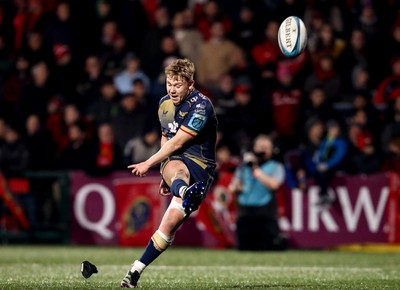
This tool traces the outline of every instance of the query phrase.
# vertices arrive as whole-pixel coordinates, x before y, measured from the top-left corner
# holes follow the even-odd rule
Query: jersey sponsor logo
[[[190,102],[194,103],[195,102],[199,99],[198,98],[196,95],[194,98],[193,96],[190,100]]]
[[[194,113],[191,118],[188,124],[189,127],[197,131],[201,130],[204,126],[206,122],[207,118],[206,116],[198,114],[199,113]]]
[[[171,123],[168,123],[169,131],[172,133],[176,133],[177,131],[178,126],[179,126],[177,122],[175,121]]]

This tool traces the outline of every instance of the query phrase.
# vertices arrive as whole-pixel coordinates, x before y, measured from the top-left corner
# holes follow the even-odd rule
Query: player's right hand
[[[163,196],[167,196],[171,194],[169,187],[166,182],[162,179],[159,186],[159,194]]]

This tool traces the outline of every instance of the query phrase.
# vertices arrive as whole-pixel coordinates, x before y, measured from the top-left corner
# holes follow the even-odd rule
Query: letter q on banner
[[[114,236],[114,234],[108,227],[112,221],[115,213],[115,202],[113,194],[106,186],[99,184],[95,183],[91,183],[83,186],[76,194],[76,199],[75,197],[73,208],[76,219],[82,228],[95,232],[105,239],[112,239]],[[86,209],[86,205],[90,193],[97,193],[102,198],[103,208],[101,216],[97,221],[90,220],[87,214]]]

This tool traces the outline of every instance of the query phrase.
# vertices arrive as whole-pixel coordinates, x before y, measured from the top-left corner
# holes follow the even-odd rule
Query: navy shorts
[[[181,160],[187,167],[189,171],[190,175],[190,184],[193,184],[195,182],[202,181],[206,186],[206,192],[208,192],[214,180],[214,177],[215,171],[214,167],[206,166],[206,168],[205,169],[190,158],[184,155],[175,155],[171,156],[166,160],[162,162],[161,167],[161,175],[165,165],[171,160]]]

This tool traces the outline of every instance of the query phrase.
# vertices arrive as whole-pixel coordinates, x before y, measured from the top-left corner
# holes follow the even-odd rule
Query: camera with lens
[[[243,154],[243,162],[246,166],[253,167],[257,166],[264,162],[264,152],[260,152],[248,151]]]

